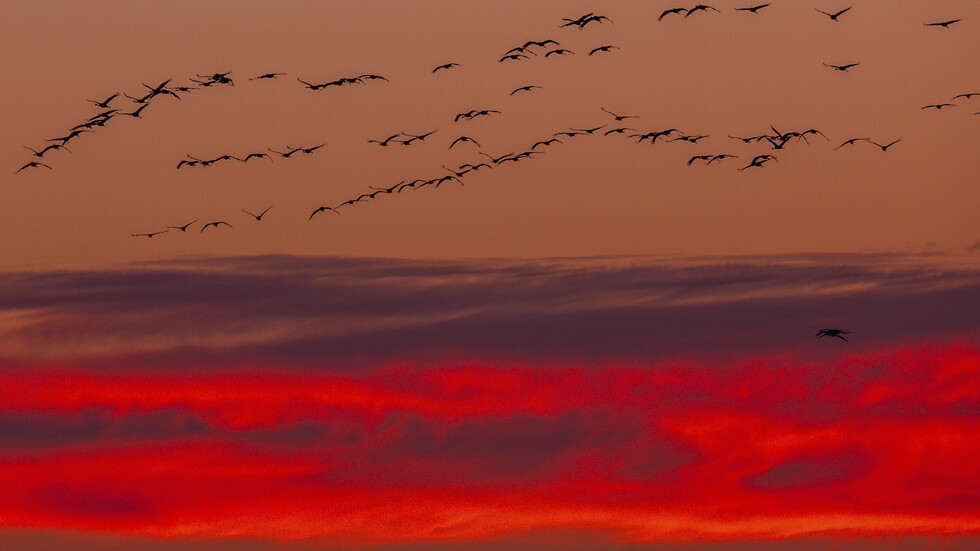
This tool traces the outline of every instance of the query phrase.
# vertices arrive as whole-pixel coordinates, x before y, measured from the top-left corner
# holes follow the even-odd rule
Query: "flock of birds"
[[[617,137],[632,140],[637,144],[676,143],[697,144],[711,137],[707,134],[688,134],[676,128],[638,129],[639,115],[618,113],[600,106],[606,122],[597,126],[562,129],[541,138],[524,148],[501,154],[486,153],[475,137],[455,132],[446,141],[447,149],[475,148],[479,159],[454,167],[442,165],[442,172],[423,178],[403,179],[392,185],[377,187],[338,203],[317,205],[307,217],[312,220],[322,213],[340,215],[342,210],[389,195],[452,183],[462,186],[467,175],[482,170],[496,170],[505,165],[531,159],[557,144],[585,136]],[[49,139],[44,147],[35,148],[24,146],[36,157],[19,168],[16,173],[38,168],[53,169],[44,160],[54,152],[69,151],[68,143],[106,126],[110,121],[123,118],[140,118],[150,104],[165,96],[179,100],[186,93],[215,86],[236,86],[231,71],[191,77],[190,84],[175,86],[170,78],[154,85],[144,83],[141,95],[113,93],[104,99],[88,100],[100,111],[69,129],[64,136]],[[768,147],[769,151],[746,158],[736,170],[761,169],[771,162],[779,162],[776,153],[793,144],[810,144],[811,139],[831,140],[816,128],[785,131],[770,125],[767,131],[751,136],[726,136],[731,141]],[[176,163],[177,170],[229,162],[248,163],[253,160],[272,161],[313,154],[328,145],[321,143],[311,146],[270,148],[238,154],[224,154],[213,158],[188,154]],[[497,63],[518,63],[536,57],[543,59],[576,54],[551,38],[544,40],[529,40],[503,53]],[[376,82],[387,83],[388,78],[375,74],[362,74],[321,82],[295,77],[301,88],[318,92],[334,87],[363,86]],[[377,147],[410,146],[424,143],[443,129],[414,133],[402,131],[366,140]],[[698,4],[690,7],[677,7],[664,10],[656,20],[663,22],[676,18],[685,19],[699,14],[722,13],[711,5]],[[607,16],[591,12],[574,18],[563,18],[558,27],[584,29],[589,26],[614,23]],[[861,144],[873,145],[885,153],[902,141],[902,137],[881,141],[866,137],[849,137],[834,147],[834,151]],[[686,165],[721,165],[741,156],[723,151],[691,155]],[[453,129],[463,128],[473,119],[501,115],[500,109],[480,108],[458,113],[452,118]],[[921,110],[955,108],[959,99],[969,103],[979,92],[962,92],[944,101],[922,106]],[[183,233],[202,220],[196,220],[154,231],[131,233],[132,237],[151,238],[173,231]],[[235,227],[228,220],[211,220],[200,225],[197,232]],[[612,43],[587,47],[587,55],[611,54],[620,48]],[[852,12],[852,6],[834,11],[815,10],[833,23]],[[847,330],[827,328],[816,333],[817,338],[836,338],[846,341]],[[760,16],[771,3],[734,8],[735,12]],[[537,84],[526,84],[513,89],[508,96],[531,94],[545,88]],[[449,61],[430,70],[433,75],[458,70],[464,65]],[[859,66],[860,62],[837,64],[824,62],[824,66],[839,72],[847,72]],[[281,72],[270,72],[251,77],[248,81],[265,81],[289,76]],[[239,210],[260,223],[273,206],[260,211]],[[922,23],[927,27],[949,28],[962,19]],[[128,108],[119,106],[123,96],[131,102]]]

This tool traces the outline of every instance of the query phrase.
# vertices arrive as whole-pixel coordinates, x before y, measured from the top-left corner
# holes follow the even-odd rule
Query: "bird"
[[[91,130],[79,129],[73,129],[67,136],[51,139],[45,140],[51,142],[56,141],[60,141],[63,143],[60,145],[65,145],[73,138],[78,136],[82,133],[86,133],[91,132]]]
[[[479,116],[488,116],[494,114],[500,114],[501,112],[497,110],[481,110],[474,113],[473,115],[469,117],[470,119],[475,118]]]
[[[604,132],[603,136],[607,136],[613,134],[622,134],[628,131],[635,131],[636,129],[624,127],[617,127],[619,128],[614,128]]]
[[[762,167],[767,161],[774,160],[778,162],[778,160],[775,156],[771,155],[759,155],[754,157],[750,164],[737,170],[741,171],[753,167]]]
[[[834,69],[835,70],[845,72],[854,67],[861,63],[853,63],[845,65],[836,65],[824,63],[822,64],[826,66]]]
[[[69,149],[62,144],[51,144],[39,151],[35,150],[28,146],[23,146],[32,152],[35,157],[41,158],[44,154],[50,150],[56,150],[63,149],[71,153]]]
[[[751,7],[735,8],[735,11],[745,11],[750,12],[754,14],[758,14],[758,11],[771,5],[767,3]]]
[[[592,135],[597,131],[601,129],[606,127],[608,125],[601,125],[603,126],[596,127],[589,129],[583,129],[571,128],[570,130],[575,132],[587,134]]]
[[[182,232],[186,232],[186,229],[191,225],[197,222],[198,220],[199,219],[195,219],[195,220],[183,225],[184,226],[166,226],[167,228],[172,229],[177,229],[181,231]]]
[[[605,112],[613,116],[616,121],[620,122],[626,119],[635,118],[639,118],[639,116],[625,115],[618,115],[608,110],[603,107],[599,108]]]
[[[374,74],[363,74],[356,78],[359,80],[383,80],[386,82],[390,82],[388,79],[382,76]]]
[[[534,56],[538,55],[531,50],[530,50],[528,46],[520,46],[513,48],[503,55],[508,55],[514,53],[525,55],[529,54]]]
[[[976,92],[970,92],[972,93],[967,93],[959,94],[950,99],[955,100],[959,98],[971,99],[974,96],[980,96],[980,93]]]
[[[920,109],[924,109],[935,108],[936,110],[940,110],[945,107],[951,107],[955,106],[955,104],[949,103],[941,103],[939,104],[932,104],[924,106]]]
[[[886,152],[889,148],[902,140],[902,138],[900,138],[886,145],[883,145],[869,140],[870,143],[879,147],[884,152]]]
[[[151,238],[155,236],[164,233],[166,233],[170,230],[164,230],[162,231],[153,232],[147,233],[143,233],[131,234],[131,236],[136,237],[144,237]]]
[[[457,143],[464,142],[469,142],[475,144],[477,147],[481,147],[479,143],[475,140],[467,136],[461,136],[454,140],[451,144],[448,149],[452,149]]]
[[[103,101],[87,100],[86,101],[90,102],[101,108],[105,109],[109,109],[109,103],[115,98],[119,96],[119,92],[113,94]]]
[[[380,147],[385,147],[389,146],[391,141],[395,138],[402,135],[400,132],[392,135],[387,138],[383,140],[367,140],[368,143],[377,143]]]
[[[684,17],[687,18],[693,13],[697,11],[703,11],[712,10],[720,13],[720,10],[708,5],[699,4],[688,10]]]
[[[125,115],[130,116],[136,118],[141,118],[140,113],[149,105],[148,103],[143,105],[140,108],[133,112],[123,112],[119,114],[121,115]]]
[[[529,57],[525,55],[519,54],[512,54],[510,55],[506,55],[501,58],[498,62],[503,62],[509,60],[514,60],[529,59]]]
[[[699,160],[710,161],[710,159],[714,156],[710,155],[698,155],[691,157],[687,162],[687,166],[691,166],[694,161]]]
[[[312,212],[308,220],[312,220],[313,217],[320,212],[328,211],[328,210],[333,212],[338,215],[341,214],[332,207],[326,206],[321,206]]]
[[[326,145],[325,143],[316,146],[308,148],[294,148],[287,145],[287,149],[291,149],[294,152],[302,152],[306,154],[310,154]]]
[[[283,76],[287,74],[285,73],[266,73],[253,78],[248,79],[250,80],[269,79],[273,79],[279,76]]]
[[[924,23],[923,26],[937,26],[945,28],[949,28],[951,24],[961,21],[961,19],[956,19],[950,20],[940,22],[928,23]]]
[[[445,70],[461,66],[460,64],[456,63],[448,63],[446,64],[440,65],[434,68],[434,69],[430,72],[435,73],[440,70]]]
[[[297,81],[298,81],[311,90],[319,90],[325,88],[328,84],[313,84],[302,80],[297,77]]]
[[[270,162],[274,162],[270,155],[263,153],[250,153],[243,158],[242,161],[247,163],[250,159],[255,158],[267,158]]]
[[[175,168],[179,169],[185,166],[195,166],[201,163],[199,162],[201,161],[191,160],[180,160]]]
[[[551,55],[564,55],[573,54],[575,53],[571,51],[566,49],[559,49],[561,48],[547,52],[544,57],[548,57]]]
[[[845,13],[852,9],[852,7],[849,7],[832,14],[818,9],[815,10],[829,17],[832,21],[837,21],[840,16]]]
[[[255,218],[257,222],[258,221],[261,221],[263,216],[273,207],[271,206],[270,206],[263,211],[257,215],[251,212],[241,208],[242,212],[243,212]]]
[[[243,160],[237,157],[230,155],[226,154],[206,162],[209,164],[224,160],[237,160],[243,162],[245,162]]]
[[[851,145],[858,141],[869,141],[870,143],[870,138],[852,138],[847,140],[840,145],[834,149],[834,151],[838,150],[843,147],[849,145]]]
[[[541,86],[533,85],[525,85],[527,86],[522,86],[517,88],[512,91],[509,95],[513,95],[518,92],[525,91],[531,91],[534,89],[541,89],[542,87]]]
[[[658,18],[658,22],[662,20],[665,16],[673,14],[677,14],[682,13],[688,10],[685,8],[681,7],[679,8],[674,8],[668,9],[662,12]]]
[[[502,162],[511,157],[514,153],[509,153],[496,158],[495,158],[490,155],[483,152],[479,152],[477,153],[483,155],[488,158],[496,165],[498,165]]]
[[[415,141],[424,141],[429,136],[437,132],[439,129],[427,132],[420,135],[415,135],[407,133],[402,132],[402,135],[410,137],[408,138],[410,139],[402,141],[403,144],[408,145]]]
[[[216,222],[211,222],[206,224],[202,226],[200,232],[202,232],[209,227],[213,226],[217,229],[219,225],[225,225],[229,227],[233,227],[233,226],[226,222],[222,221],[214,221]]]
[[[272,148],[267,148],[270,152],[278,154],[282,157],[284,158],[288,158],[292,156],[294,154],[300,151],[300,149],[294,149],[286,147],[289,149],[293,149],[290,151],[286,152],[282,152],[275,150],[270,149]]]
[[[818,130],[814,129],[810,129],[805,131],[800,135],[805,139],[806,134],[818,134],[825,138],[826,141],[830,141],[828,137]]]
[[[851,333],[851,331],[843,329],[836,329],[826,328],[820,330],[815,334],[816,338],[831,337],[835,337],[848,342],[842,335]]]
[[[44,167],[52,170],[52,167],[46,164],[37,161],[33,161],[24,165],[19,169],[15,173],[15,174],[29,168]]]
[[[722,161],[727,158],[739,158],[735,155],[723,154],[718,154],[720,155],[715,155],[710,158],[706,164],[709,165],[713,162],[718,161]]]
[[[616,46],[612,45],[605,45],[607,46],[602,46],[595,48],[588,53],[589,57],[596,53],[601,52],[609,52],[613,49],[621,49]]]
[[[543,41],[529,41],[522,45],[522,48],[526,49],[532,46],[545,47],[551,45],[559,46],[559,43],[556,41],[551,39],[547,39]]]
[[[552,138],[550,139],[536,142],[535,144],[531,146],[532,150],[540,146],[549,146],[554,143],[562,144],[563,142],[556,138]]]
[[[668,142],[681,141],[685,141],[696,144],[700,140],[711,136],[706,135],[700,135],[690,136],[682,135],[678,137],[668,141]]]

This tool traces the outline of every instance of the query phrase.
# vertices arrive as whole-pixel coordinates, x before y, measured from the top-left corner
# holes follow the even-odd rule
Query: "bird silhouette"
[[[696,161],[699,160],[709,161],[712,157],[712,155],[697,155],[692,157],[687,161],[687,165],[690,166]]]
[[[155,236],[164,233],[166,233],[170,230],[164,230],[162,231],[153,232],[147,233],[143,233],[131,234],[131,236],[136,237],[144,237],[151,238]]]
[[[838,71],[845,72],[854,67],[859,65],[861,63],[854,63],[843,65],[836,65],[824,63],[822,64],[826,66]]]
[[[542,47],[543,48],[549,45],[559,46],[560,44],[556,41],[551,39],[547,39],[542,41],[528,41],[524,43],[521,47],[526,49],[532,46]]]
[[[209,227],[214,227],[217,229],[219,225],[224,225],[229,227],[233,227],[233,226],[226,222],[222,221],[214,221],[216,222],[211,222],[206,224],[202,226],[200,232],[202,232]]]
[[[15,174],[29,168],[46,167],[44,168],[52,169],[52,167],[46,164],[37,161],[33,161],[24,165],[17,170]]]
[[[182,232],[186,232],[186,229],[191,225],[199,221],[196,218],[195,220],[185,224],[182,226],[166,226],[167,228],[180,230]]]
[[[866,141],[870,142],[870,138],[852,138],[847,140],[840,145],[835,148],[834,151],[838,150],[844,146],[851,145],[858,141]]]
[[[716,161],[720,162],[727,158],[740,158],[735,155],[723,154],[719,154],[711,157],[705,165],[710,165],[711,163]]]
[[[541,86],[533,85],[525,85],[527,86],[522,86],[517,88],[512,91],[509,95],[513,95],[518,92],[525,91],[531,91],[534,89],[541,89],[542,87]]]
[[[882,151],[885,152],[892,146],[896,144],[902,140],[902,138],[900,138],[886,145],[883,145],[869,140],[870,143],[881,148]]]
[[[534,55],[538,55],[536,53],[529,49],[529,46],[520,46],[513,48],[503,55],[508,55],[516,53],[516,54],[529,55],[527,54]]]
[[[680,7],[678,8],[674,8],[668,9],[663,11],[658,18],[658,22],[668,15],[674,14],[678,14],[687,12],[687,8]]]
[[[548,57],[552,55],[564,55],[573,54],[575,53],[571,51],[566,49],[559,49],[561,48],[547,52],[544,57]]]
[[[452,149],[457,143],[464,142],[469,142],[474,144],[478,147],[481,147],[479,143],[475,140],[467,136],[461,136],[454,140],[451,144],[448,149]]]
[[[382,80],[386,82],[390,82],[388,79],[382,76],[374,74],[363,74],[356,78],[363,80]]]
[[[42,150],[38,151],[28,146],[23,146],[32,152],[35,157],[41,158],[46,153],[51,150],[58,150],[63,149],[71,153],[69,149],[62,144],[54,144],[46,146]]]
[[[145,104],[133,112],[123,112],[119,114],[129,116],[136,118],[141,118],[141,112],[148,107],[149,104]]]
[[[847,339],[842,336],[842,335],[851,333],[851,331],[842,329],[836,329],[827,328],[819,330],[816,334],[816,338],[830,337],[832,338],[836,337],[847,342]]]
[[[620,49],[619,47],[612,45],[605,45],[607,46],[602,46],[595,48],[589,52],[589,56],[593,55],[600,52],[609,52],[613,49]]]
[[[430,72],[435,73],[440,70],[445,70],[461,66],[460,64],[456,63],[448,63],[446,64],[440,65],[434,68],[434,69]]]
[[[556,138],[552,138],[550,139],[536,142],[535,144],[531,146],[532,150],[540,146],[549,146],[554,143],[562,144],[563,142]]]
[[[575,132],[587,134],[592,135],[597,131],[601,129],[606,127],[608,125],[603,125],[589,129],[585,129],[571,128],[570,130]]]
[[[961,19],[956,19],[952,20],[949,20],[941,22],[928,23],[922,24],[925,26],[936,26],[945,28],[949,28],[950,25],[961,21]]]
[[[599,108],[605,112],[613,116],[616,121],[620,122],[626,119],[639,118],[639,116],[625,115],[618,115],[608,110],[603,107]]]
[[[389,146],[392,140],[402,135],[400,132],[392,135],[387,138],[383,140],[367,140],[368,143],[375,143],[382,147],[386,147]]]
[[[178,169],[182,168],[184,166],[196,166],[201,163],[199,162],[201,161],[193,160],[183,160],[179,161],[176,167]]]
[[[90,102],[101,108],[105,109],[109,109],[109,103],[114,99],[120,95],[118,92],[113,94],[103,101],[87,100],[86,101]]]
[[[709,9],[720,13],[720,10],[708,5],[699,4],[688,10],[684,16],[685,18],[689,17],[693,13],[699,11],[703,11],[707,12]]]
[[[749,168],[756,167],[762,167],[767,161],[774,160],[778,162],[778,160],[775,156],[766,154],[764,155],[759,155],[753,158],[750,164],[737,170],[741,171]]]
[[[974,92],[970,93],[965,93],[959,94],[950,99],[955,100],[961,98],[967,99],[968,100],[972,98],[974,96],[980,96],[980,93]]]
[[[926,110],[925,109],[933,108],[937,110],[940,110],[945,107],[954,107],[955,105],[956,104],[948,103],[941,103],[937,104],[932,104],[924,106],[920,109]]]
[[[72,139],[78,136],[83,133],[90,133],[92,130],[80,129],[74,129],[67,135],[63,137],[49,139],[45,140],[51,142],[58,141],[62,141],[61,145],[65,145]]]
[[[250,79],[248,80],[270,79],[274,79],[280,76],[285,76],[287,73],[266,73]]]
[[[758,14],[758,11],[771,5],[767,3],[765,4],[758,5],[750,7],[735,8],[735,11],[743,11],[750,12],[754,14]]]
[[[529,57],[525,55],[519,54],[513,54],[509,55],[506,55],[502,57],[499,61],[499,62],[503,62],[509,60],[514,60],[529,59]]]
[[[310,90],[320,90],[326,87],[329,84],[323,83],[325,84],[313,84],[302,80],[297,77],[297,80]]]
[[[837,21],[840,16],[845,13],[852,9],[852,7],[849,7],[832,14],[818,9],[815,10],[829,17],[833,21]]]
[[[623,134],[627,131],[635,131],[636,129],[624,127],[617,127],[619,128],[614,128],[604,132],[603,136],[608,136],[612,134]]]
[[[312,220],[315,215],[321,212],[328,211],[334,212],[335,214],[340,215],[340,213],[332,207],[326,206],[321,206],[312,212],[308,220]]]
[[[299,147],[301,148],[294,148],[287,145],[287,149],[291,149],[294,152],[301,152],[306,154],[310,154],[326,145],[325,143],[312,147],[306,148]]]
[[[258,221],[261,221],[263,217],[272,207],[273,206],[270,206],[258,214],[255,214],[242,208],[241,211],[255,218],[257,222]]]
[[[274,162],[270,155],[263,153],[250,153],[241,160],[246,163],[253,158],[265,158],[271,161],[269,162]]]

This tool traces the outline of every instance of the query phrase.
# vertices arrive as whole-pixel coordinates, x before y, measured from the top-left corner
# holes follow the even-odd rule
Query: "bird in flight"
[[[522,86],[517,88],[512,91],[509,95],[513,95],[518,92],[525,91],[531,91],[534,89],[541,89],[542,87],[541,86],[533,85],[525,85],[527,86]]]
[[[39,158],[43,156],[47,151],[52,150],[56,150],[63,149],[71,153],[69,149],[62,144],[53,144],[46,147],[45,146],[42,150],[38,151],[28,146],[23,146],[32,152],[34,156]]]
[[[544,48],[550,44],[557,46],[560,44],[556,41],[551,39],[547,39],[543,41],[529,41],[524,44],[522,48],[526,49],[532,46],[536,46]]]
[[[818,9],[815,10],[829,17],[832,21],[837,21],[840,16],[852,9],[852,7],[849,7],[832,14]]]
[[[836,65],[824,63],[822,64],[826,66],[838,71],[845,72],[854,67],[861,63],[854,63],[843,65]]]
[[[575,53],[569,50],[560,48],[547,52],[544,57],[548,57],[551,55],[564,55],[573,54]]]
[[[247,163],[250,159],[255,158],[267,158],[270,162],[274,162],[270,155],[263,153],[250,153],[243,158],[242,161]]]
[[[688,10],[684,17],[687,18],[693,13],[697,11],[703,11],[707,12],[709,9],[720,13],[720,10],[708,5],[699,4]]]
[[[153,232],[147,233],[143,233],[131,234],[131,236],[136,237],[144,237],[151,238],[155,236],[164,233],[166,233],[170,230],[164,230],[162,231]]]
[[[879,144],[875,142],[869,140],[870,143],[879,147],[884,152],[886,152],[889,148],[902,140],[902,138],[900,138],[886,145]]]
[[[258,221],[261,221],[263,216],[273,207],[271,206],[270,206],[258,214],[255,214],[242,208],[241,211],[255,218],[257,222]]]
[[[767,3],[765,4],[758,5],[750,7],[735,8],[735,11],[743,11],[750,12],[754,14],[758,14],[758,11],[771,5]]]
[[[613,49],[620,49],[619,47],[612,45],[605,45],[607,46],[602,46],[595,48],[588,53],[589,57],[599,52],[609,52]]]
[[[279,76],[283,76],[287,73],[266,73],[250,79],[248,80],[270,79],[274,79]]]
[[[339,212],[332,207],[326,206],[322,206],[317,209],[313,211],[309,218],[309,220],[313,220],[311,219],[317,214],[328,210],[333,212],[338,215],[340,214]]]
[[[461,136],[454,140],[449,147],[451,150],[457,143],[464,142],[469,142],[474,144],[478,147],[481,147],[479,143],[475,140],[467,136]]]
[[[955,104],[949,103],[941,103],[937,104],[932,104],[924,106],[920,109],[926,110],[925,109],[933,108],[937,110],[940,110],[945,107],[951,107],[955,106]]]
[[[525,55],[521,54],[509,54],[511,55],[506,55],[501,58],[498,62],[503,62],[509,60],[514,60],[529,59],[529,57]]]
[[[167,228],[172,229],[177,229],[181,231],[182,232],[186,232],[186,229],[191,225],[197,222],[199,220],[197,219],[194,220],[182,226],[166,226]]]
[[[24,165],[19,169],[15,173],[15,174],[29,168],[44,167],[49,169],[53,168],[41,162],[33,161]]]
[[[380,147],[385,147],[389,146],[391,141],[395,138],[402,135],[400,132],[392,135],[387,138],[383,140],[367,140],[368,143],[377,143]]]
[[[117,92],[106,99],[102,101],[88,100],[87,101],[92,103],[101,108],[105,109],[109,109],[109,103],[115,98],[119,96],[119,93]]]
[[[219,225],[225,225],[229,227],[234,227],[229,224],[229,223],[222,221],[217,221],[215,222],[211,222],[206,224],[202,226],[200,232],[202,232],[209,227],[214,226],[212,227],[218,228]]]
[[[658,22],[662,20],[665,16],[673,14],[677,14],[687,12],[687,8],[674,8],[668,9],[662,12],[658,18]]]
[[[536,142],[535,144],[531,146],[532,150],[540,146],[549,146],[554,143],[559,143],[559,144],[563,143],[559,139],[555,138],[550,139]]]
[[[831,338],[835,337],[848,342],[848,340],[841,335],[852,333],[849,330],[825,328],[818,331],[815,338],[831,337]]]
[[[973,93],[965,93],[959,94],[950,99],[955,100],[959,98],[970,99],[974,96],[980,96],[980,93],[976,92],[971,92]]]
[[[922,24],[925,26],[934,26],[946,28],[949,28],[950,25],[961,21],[961,19],[956,19],[950,20],[940,22],[928,23]]]
[[[613,116],[616,121],[620,122],[626,119],[635,118],[639,118],[639,116],[625,115],[618,115],[608,110],[603,107],[599,108],[605,112]]]
[[[866,141],[870,142],[870,138],[852,138],[847,140],[840,145],[834,149],[834,151],[838,150],[848,145],[851,145],[858,141]]]
[[[448,63],[446,64],[440,65],[434,68],[434,69],[430,72],[435,73],[440,70],[447,70],[452,68],[461,66],[460,64],[456,63]]]
[[[774,155],[763,154],[765,155],[759,155],[753,158],[749,165],[739,169],[737,169],[741,171],[753,167],[761,167],[767,162],[771,160],[779,161]]]
[[[140,108],[133,112],[123,112],[119,115],[125,115],[130,116],[136,118],[141,118],[141,113],[144,109],[148,107],[149,103],[145,103]]]

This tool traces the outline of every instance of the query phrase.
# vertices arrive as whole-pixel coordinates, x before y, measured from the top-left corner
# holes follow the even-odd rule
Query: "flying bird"
[[[400,132],[392,135],[387,138],[383,140],[367,140],[368,143],[377,143],[380,147],[385,147],[389,146],[391,141],[396,138],[402,135]]]
[[[974,92],[970,93],[967,93],[959,94],[950,99],[955,100],[959,98],[971,99],[974,96],[980,96],[980,93]]]
[[[588,53],[589,57],[599,52],[609,52],[613,49],[620,49],[619,47],[612,45],[605,45],[607,46],[602,46],[595,48]]]
[[[255,214],[242,208],[241,211],[255,218],[257,222],[258,221],[261,221],[263,216],[273,207],[271,206],[270,206],[258,214]]]
[[[858,141],[869,141],[870,143],[870,138],[852,138],[847,140],[840,145],[834,149],[834,151],[838,150],[843,147],[849,145],[851,145]]]
[[[155,236],[164,233],[166,233],[170,230],[164,230],[162,231],[153,232],[147,233],[143,233],[131,234],[131,236],[136,237],[144,237],[151,238]]]
[[[234,227],[232,226],[226,222],[222,221],[217,221],[215,222],[211,222],[206,224],[202,226],[200,232],[202,232],[209,227],[213,226],[217,229],[219,225],[225,225],[229,227]]]
[[[758,5],[750,7],[735,8],[735,11],[745,11],[750,12],[754,14],[758,14],[758,11],[771,5],[767,3],[765,4]]]
[[[535,144],[531,146],[532,150],[540,146],[549,146],[554,143],[559,143],[559,144],[563,143],[559,139],[555,138],[550,139],[536,142]]]
[[[616,121],[620,122],[626,119],[635,118],[639,118],[639,116],[625,115],[618,115],[608,110],[603,107],[599,108],[605,112],[613,116]]]
[[[109,103],[115,98],[119,96],[118,92],[101,101],[85,100],[92,103],[101,108],[105,109],[109,109]]]
[[[845,72],[854,67],[859,65],[861,63],[853,63],[845,65],[836,65],[824,63],[822,64],[826,66],[838,71]]]
[[[440,65],[434,68],[434,69],[430,72],[435,73],[440,70],[445,70],[461,66],[460,64],[456,63],[448,63],[446,64]]]
[[[251,153],[242,159],[242,161],[247,163],[250,159],[255,158],[267,158],[270,162],[274,162],[270,155],[263,153]]]
[[[333,212],[338,215],[340,214],[339,212],[332,207],[326,206],[322,206],[317,209],[313,211],[311,215],[309,216],[309,220],[312,220],[313,217],[320,212],[323,212],[328,210]]]
[[[548,57],[551,55],[564,55],[573,54],[575,53],[571,51],[566,49],[559,49],[561,48],[547,52],[544,57]]]
[[[767,161],[774,160],[778,162],[778,160],[775,156],[771,155],[759,155],[754,157],[750,164],[737,170],[741,171],[753,167],[762,167]]]
[[[547,39],[543,41],[528,41],[521,47],[527,49],[531,46],[545,47],[548,45],[552,45],[559,46],[559,43],[556,41],[551,39]]]
[[[955,106],[955,104],[949,103],[941,103],[937,104],[932,104],[924,106],[920,109],[926,110],[925,109],[933,108],[937,110],[940,110],[945,107],[951,107]]]
[[[15,174],[29,168],[44,167],[49,169],[53,168],[41,162],[33,161],[24,165],[15,172]]]
[[[851,331],[842,329],[835,329],[827,328],[819,330],[815,336],[818,338],[829,337],[833,338],[834,337],[838,338],[847,342],[847,339],[842,336],[842,335],[851,333]]]
[[[250,79],[248,80],[270,79],[274,79],[279,76],[283,76],[287,73],[266,73]]]
[[[45,146],[42,150],[38,151],[28,146],[23,146],[32,152],[35,157],[41,158],[44,154],[50,150],[56,150],[63,149],[71,153],[69,149],[62,144],[53,144],[46,147]]]
[[[961,21],[961,19],[956,19],[940,22],[928,23],[922,24],[925,26],[937,26],[945,28],[949,28],[950,25],[955,23]]]
[[[531,91],[534,89],[539,89],[543,88],[541,86],[531,85],[525,85],[527,86],[522,86],[517,88],[512,91],[509,95],[513,95],[518,92],[525,91]]]
[[[712,10],[720,13],[720,10],[708,5],[699,4],[688,10],[684,17],[687,18],[693,13],[699,11],[703,11]]]
[[[197,219],[194,220],[182,226],[166,226],[167,228],[172,229],[177,229],[181,231],[182,232],[186,232],[186,229],[191,225],[197,222],[199,220]]]
[[[837,21],[840,16],[845,13],[852,9],[852,7],[849,7],[832,14],[818,9],[815,10],[829,17],[832,21]]]
[[[879,144],[875,142],[869,140],[870,143],[879,147],[884,152],[886,152],[889,148],[902,140],[902,138],[900,138],[886,145]]]
[[[457,143],[462,142],[469,142],[474,144],[478,147],[481,147],[479,143],[475,140],[467,136],[461,136],[454,140],[451,144],[448,149],[452,149]]]
[[[140,114],[144,109],[148,107],[149,103],[142,105],[140,108],[133,112],[123,112],[119,114],[121,115],[125,115],[130,116],[136,118],[141,118]]]
[[[658,22],[662,20],[666,16],[672,14],[677,14],[686,12],[688,9],[681,7],[679,8],[674,8],[668,9],[662,12],[658,18]]]

